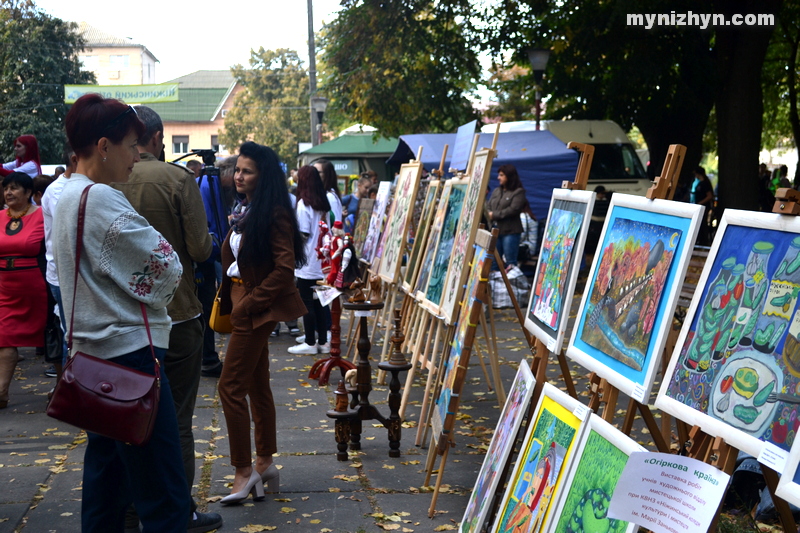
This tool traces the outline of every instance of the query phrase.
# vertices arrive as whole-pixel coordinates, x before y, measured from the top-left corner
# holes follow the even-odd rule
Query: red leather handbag
[[[160,395],[160,366],[154,351],[145,306],[140,302],[154,363],[154,375],[149,374],[80,352],[73,354],[68,361],[47,408],[47,415],[61,421],[88,431],[133,445],[142,446],[149,441],[157,414]],[[84,189],[80,201],[77,230],[75,272],[72,311],[68,339],[68,345],[71,350],[74,316],[75,300],[78,277],[86,203],[90,186]]]

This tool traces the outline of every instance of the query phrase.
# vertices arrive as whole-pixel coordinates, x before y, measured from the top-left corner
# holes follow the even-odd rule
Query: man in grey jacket
[[[200,378],[204,324],[202,320],[202,306],[197,298],[193,262],[204,262],[211,254],[212,244],[202,199],[192,172],[182,166],[158,161],[164,146],[163,123],[156,112],[146,106],[137,106],[136,111],[146,127],[146,133],[137,141],[141,160],[136,163],[127,183],[117,183],[113,186],[123,192],[136,211],[170,242],[179,257],[183,267],[183,276],[174,298],[167,308],[172,324],[168,349],[165,356],[164,369],[171,384],[178,422],[183,461],[190,492],[194,481],[195,457],[192,420]],[[215,513],[195,513],[187,531],[198,533],[218,528],[222,525],[221,516]]]

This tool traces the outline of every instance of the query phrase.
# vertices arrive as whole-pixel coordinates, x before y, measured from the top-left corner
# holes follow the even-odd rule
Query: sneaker
[[[330,342],[326,342],[328,343],[318,345],[318,349],[320,354],[329,354],[331,350]]]
[[[44,371],[44,375],[51,378],[56,378],[58,375],[54,365],[51,365]]]
[[[215,530],[221,528],[223,524],[223,520],[220,514],[211,512],[209,513],[203,513],[195,512],[187,527],[187,533],[203,533]]]
[[[301,344],[288,348],[288,352],[292,354],[305,354],[314,355],[318,353],[318,348],[316,344],[311,346],[304,342]]]
[[[306,339],[305,335],[300,335],[295,338],[295,342],[299,344],[305,343],[305,339]]]
[[[280,333],[278,329],[276,329],[272,331],[270,335],[272,337],[279,337]]]
[[[289,334],[292,336],[296,337],[300,335],[300,329],[296,327],[294,327],[289,329]]]
[[[219,364],[209,369],[201,369],[201,375],[204,377],[219,378],[221,374],[223,368],[223,364],[221,361]]]

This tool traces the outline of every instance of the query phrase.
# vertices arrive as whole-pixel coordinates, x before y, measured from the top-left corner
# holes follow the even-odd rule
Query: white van
[[[564,143],[575,142],[594,145],[595,149],[587,190],[591,190],[600,185],[611,191],[643,196],[652,184],[639,157],[633,144],[619,125],[612,121],[578,120],[564,120],[562,121],[541,121],[541,129],[548,130]],[[501,123],[500,132],[535,131],[535,121],[520,121],[516,122]],[[496,124],[483,125],[482,131],[486,133],[494,133]]]

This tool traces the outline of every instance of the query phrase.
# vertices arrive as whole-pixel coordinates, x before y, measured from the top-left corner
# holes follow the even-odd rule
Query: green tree
[[[472,10],[469,0],[438,1],[430,0],[400,0],[389,2],[378,0],[342,0],[343,7],[338,16],[325,30],[322,41],[323,56],[328,72],[322,81],[323,92],[331,101],[330,106],[357,122],[375,126],[381,135],[392,136],[408,133],[453,131],[461,124],[473,119],[475,113],[467,96],[480,76],[480,67],[475,47],[470,45]]]
[[[69,23],[40,12],[31,1],[0,0],[0,150],[4,162],[13,159],[12,141],[21,134],[31,134],[36,136],[39,144],[42,163],[61,163],[66,141],[63,123],[68,107],[64,102],[64,85],[94,83],[94,74],[82,71],[77,53],[83,49],[83,42],[74,23]]]
[[[287,49],[266,50],[262,47],[258,51],[252,50],[248,69],[238,64],[232,68],[233,75],[244,88],[236,97],[234,106],[225,119],[225,128],[220,140],[223,144],[234,147],[248,140],[267,145],[274,149],[282,161],[290,167],[295,165],[298,152],[297,143],[308,140],[310,126],[308,84],[308,74],[296,51]]]

